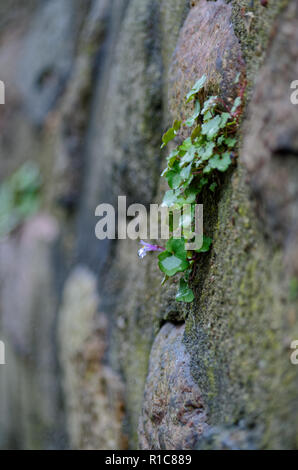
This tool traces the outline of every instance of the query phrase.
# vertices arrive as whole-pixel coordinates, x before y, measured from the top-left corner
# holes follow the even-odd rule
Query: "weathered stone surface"
[[[25,18],[30,14],[31,9],[35,7],[38,1],[39,0],[29,0],[24,4],[20,4],[20,0],[2,0],[0,7],[0,28],[1,34],[5,28],[14,26],[15,24],[19,23],[20,17]]]
[[[53,127],[52,131],[56,136],[54,173],[55,185],[50,185],[54,200],[64,209],[66,214],[73,214],[79,202],[81,192],[85,159],[84,154],[84,147],[86,140],[86,133],[88,125],[88,119],[92,104],[94,72],[97,58],[102,49],[107,32],[109,9],[109,1],[96,0],[92,5],[86,17],[80,37],[77,53],[61,106],[55,111],[49,121],[49,125]]]
[[[32,158],[36,144],[36,138],[31,131],[30,127],[22,112],[22,98],[17,83],[17,72],[20,61],[21,51],[24,39],[30,20],[30,15],[35,14],[36,1],[29,1],[26,6],[20,9],[16,8],[17,1],[13,0],[4,0],[1,2],[0,23],[0,61],[1,79],[5,85],[5,106],[1,105],[0,124],[0,158],[1,162],[0,171],[0,182],[14,171],[24,162],[24,155],[28,155]],[[16,129],[18,130],[18,139],[14,138]]]
[[[59,343],[61,354],[61,362],[64,374],[64,388],[67,412],[68,431],[71,447],[77,449],[103,449],[108,450],[123,449],[126,445],[122,430],[122,424],[124,408],[123,395],[123,385],[118,375],[113,372],[111,368],[104,364],[104,356],[107,344],[107,318],[102,314],[98,315],[98,308],[99,298],[97,292],[95,276],[85,268],[78,266],[70,276],[66,283],[63,296],[62,305],[59,315]]]
[[[59,438],[62,444],[61,424],[62,414],[59,408],[59,383],[57,379],[57,368],[55,346],[55,328],[57,297],[53,276],[51,255],[58,233],[56,221],[46,214],[36,216],[25,224],[16,235],[0,243],[0,335],[6,346],[6,366],[0,368],[0,446],[6,447],[10,446],[35,449],[47,448],[58,445]]]
[[[166,103],[168,100],[168,94],[171,77],[171,67],[173,56],[177,43],[177,39],[184,21],[189,11],[189,1],[171,0],[164,0],[160,2],[160,17],[161,25],[160,23],[162,47],[161,48],[163,64],[163,77],[164,99]],[[170,110],[167,106],[163,111],[164,115],[164,119],[167,126],[168,124]]]
[[[128,3],[121,1],[121,9],[116,2],[112,10],[114,24],[107,45],[113,61],[108,60],[103,74],[99,79],[91,125],[90,125],[86,175],[88,181],[83,198],[81,240],[82,249],[88,246],[93,250],[92,257],[98,252],[103,261],[107,252],[106,242],[99,244],[94,238],[92,229],[86,245],[86,225],[94,227],[94,212],[97,205],[103,202],[112,203],[117,207],[117,196],[122,195],[128,196],[128,203],[150,203],[154,196],[158,181],[158,172],[160,167],[159,154],[161,127],[161,91],[162,66],[158,40],[156,34],[158,18],[158,9],[155,0],[134,0]]]
[[[220,93],[223,97],[231,99],[235,96],[235,79],[238,73],[242,72],[242,79],[244,78],[245,70],[239,41],[235,35],[233,25],[231,21],[232,8],[222,0],[215,2],[209,2],[205,0],[201,0],[195,7],[191,9],[181,30],[175,53],[171,70],[171,81],[170,96],[172,113],[179,111],[180,116],[185,119],[185,111],[191,109],[192,104],[185,107],[184,103],[186,94],[204,73],[207,77],[207,86],[209,92]]]
[[[105,45],[105,54],[101,61],[101,72],[98,79],[88,137],[85,183],[81,201],[79,220],[80,225],[78,246],[79,256],[99,273],[102,298],[101,310],[107,312],[110,322],[111,338],[109,356],[114,368],[123,374],[126,385],[127,426],[129,430],[131,446],[137,446],[137,428],[148,364],[148,359],[153,337],[153,317],[160,304],[153,294],[160,282],[160,276],[155,268],[154,275],[150,273],[150,261],[140,264],[137,254],[137,242],[126,240],[114,242],[107,240],[101,242],[94,237],[95,218],[94,213],[96,206],[101,203],[113,203],[117,210],[117,196],[126,194],[128,204],[153,202],[158,182],[160,165],[160,137],[162,133],[162,64],[158,29],[159,15],[159,4],[152,0],[134,0],[130,2],[114,2],[112,10],[112,21]]]
[[[160,299],[160,283],[162,278],[154,259],[147,257],[140,264],[136,249],[137,243],[128,239],[118,243],[114,255],[116,260],[110,268],[103,282],[102,287],[104,294],[102,301],[102,309],[108,314],[111,324],[110,350],[109,355],[112,366],[123,375],[126,386],[126,399],[127,423],[130,435],[130,447],[136,448],[138,440],[138,423],[143,401],[144,386],[148,370],[148,362],[156,325],[154,319],[158,312],[163,308]],[[126,268],[130,265],[129,272]]]
[[[206,423],[207,415],[199,388],[193,380],[190,370],[190,358],[183,344],[184,326],[178,326],[168,323],[163,326],[155,340],[151,353],[149,371],[145,389],[143,409],[139,424],[140,447],[144,449],[193,449],[201,436],[208,427]]]
[[[297,421],[294,406],[298,376],[289,359],[290,338],[297,336],[296,304],[289,300],[287,280],[281,262],[281,254],[274,245],[264,239],[264,232],[256,217],[247,183],[247,174],[240,161],[238,169],[229,175],[223,183],[221,191],[214,196],[203,195],[205,233],[213,237],[213,246],[210,253],[201,257],[194,282],[196,300],[190,309],[185,309],[187,315],[184,342],[191,357],[191,373],[201,392],[204,403],[208,410],[208,424],[217,426],[228,423],[228,427],[232,427],[242,421],[243,431],[255,428],[257,437],[254,444],[259,448],[271,448],[296,447]],[[185,107],[181,109],[182,99],[186,90],[179,96],[181,85],[187,82],[192,63],[192,53],[196,59],[193,64],[202,62],[207,69],[200,70],[200,76],[204,73],[217,73],[216,60],[206,61],[204,46],[198,51],[185,41],[184,45],[189,62],[185,65],[181,59],[179,66],[176,58],[174,68],[180,66],[177,76],[182,78],[175,82],[172,103],[173,116],[185,115]],[[255,30],[256,21],[260,26],[262,40],[261,51],[267,42],[276,13],[282,2],[273,6],[271,12],[253,21],[249,39],[241,36],[242,44],[246,51],[248,77],[251,77],[259,60],[249,48],[255,41],[258,34]],[[238,10],[249,8],[248,2],[231,2],[233,23],[238,36],[241,14]],[[219,8],[222,2],[197,2],[207,8]],[[249,447],[251,443],[249,438],[240,445]],[[283,55],[288,53],[285,40],[283,46]],[[188,19],[193,17],[196,6],[190,13]],[[282,425],[287,415],[287,426]],[[180,57],[178,48],[175,57]],[[249,126],[244,132],[250,133]],[[196,30],[190,30],[195,36]]]
[[[297,416],[294,405],[297,398],[296,390],[298,377],[297,370],[291,364],[289,358],[289,344],[297,335],[297,303],[290,300],[287,276],[281,261],[283,255],[270,238],[265,238],[263,228],[256,216],[255,208],[250,196],[251,190],[247,184],[247,171],[242,164],[245,152],[262,155],[262,136],[262,130],[256,132],[252,127],[254,138],[250,139],[250,145],[241,150],[238,169],[229,176],[216,198],[204,197],[205,231],[213,237],[213,246],[210,254],[204,256],[199,264],[195,281],[196,299],[186,322],[185,339],[186,346],[191,356],[191,371],[201,390],[203,398],[208,408],[208,424],[217,426],[223,423],[233,426],[243,420],[245,429],[256,429],[258,437],[255,444],[259,448],[281,448],[297,446]],[[292,54],[286,40],[279,49],[279,57]],[[258,119],[258,111],[262,114],[268,103],[264,94],[265,102],[259,100],[256,116],[251,119]],[[283,90],[288,89],[287,74],[278,77]],[[243,131],[248,139],[251,127],[247,126]],[[256,63],[247,62],[248,71]],[[268,88],[271,79],[268,75]],[[279,60],[276,55],[275,64]]]
[[[243,160],[249,172],[251,186],[255,197],[257,214],[261,218],[270,237],[285,246],[287,251],[286,260],[291,275],[298,275],[298,230],[297,226],[298,204],[297,182],[298,178],[298,164],[297,160],[298,150],[298,108],[291,101],[290,97],[293,92],[290,87],[294,77],[298,77],[298,52],[296,47],[298,40],[298,5],[294,2],[287,9],[265,65],[259,75],[250,109],[251,117],[246,125],[247,135],[244,141]],[[283,53],[287,47],[287,54]]]
[[[80,18],[76,11],[84,5],[81,0],[54,0],[44,3],[39,7],[31,25],[29,35],[25,38],[18,74],[19,85],[23,95],[27,111],[34,124],[41,125],[45,117],[55,104],[64,87],[72,66],[74,55]]]
[[[2,271],[1,276],[3,285],[2,298],[3,306],[2,323],[14,346],[21,354],[30,356],[34,347],[34,329],[32,329],[32,306],[42,300],[41,290],[44,289],[44,296],[49,298],[49,304],[55,300],[47,295],[50,290],[51,280],[50,276],[51,270],[50,249],[58,235],[58,228],[54,219],[46,215],[41,215],[33,218],[21,228],[21,233],[1,243],[1,263]],[[12,310],[14,314],[10,315]]]
[[[136,241],[98,242],[94,235],[94,208],[101,202],[114,202],[118,194],[127,194],[130,202],[153,202],[159,199],[160,137],[169,120],[169,92],[173,116],[185,115],[184,94],[201,73],[208,73],[210,90],[218,86],[228,98],[234,75],[226,72],[243,66],[238,54],[245,57],[249,96],[271,40],[272,49],[266,81],[276,76],[272,96],[277,103],[280,83],[289,79],[287,70],[290,37],[296,38],[289,19],[284,23],[290,34],[277,34],[284,21],[283,17],[276,18],[289,0],[270,1],[265,9],[258,0],[240,0],[209,2],[202,0],[139,0],[38,2],[29,0],[23,8],[14,0],[1,0],[0,12],[0,58],[1,79],[7,80],[7,107],[1,108],[0,179],[8,174],[29,156],[40,163],[45,183],[42,196],[52,211],[57,197],[63,196],[65,211],[60,219],[62,240],[54,255],[55,269],[42,260],[32,288],[33,304],[29,316],[27,299],[23,304],[25,315],[5,316],[13,334],[0,339],[6,342],[9,372],[1,382],[0,445],[4,447],[66,447],[65,439],[55,431],[65,421],[63,408],[58,409],[56,388],[60,379],[56,369],[49,380],[45,380],[31,342],[32,335],[43,339],[48,349],[50,325],[57,326],[48,298],[52,288],[46,279],[56,278],[55,295],[63,293],[63,307],[60,311],[61,357],[65,376],[63,400],[66,404],[72,446],[78,448],[123,447],[122,404],[125,400],[125,425],[130,447],[135,448],[138,439],[137,430],[151,346],[157,329],[162,329],[152,354],[150,373],[163,381],[154,390],[149,376],[147,397],[156,393],[170,401],[159,427],[152,417],[164,410],[160,404],[145,402],[141,433],[143,445],[155,448],[188,446],[198,448],[297,448],[297,369],[289,361],[291,340],[298,337],[297,320],[297,300],[289,299],[289,278],[295,271],[294,261],[296,204],[293,199],[282,216],[279,204],[286,190],[291,197],[296,173],[296,137],[291,135],[287,163],[280,163],[284,149],[275,138],[275,127],[281,128],[286,135],[291,126],[269,116],[270,127],[264,124],[266,134],[274,144],[264,165],[268,172],[259,172],[266,189],[262,192],[257,168],[250,169],[262,194],[263,222],[282,220],[285,237],[291,260],[286,271],[283,267],[284,250],[276,247],[275,238],[264,238],[264,230],[250,197],[253,183],[247,184],[249,154],[257,161],[264,150],[263,136],[252,124],[254,119],[263,126],[262,106],[282,118],[259,83],[260,102],[252,104],[250,125],[243,130],[245,152],[240,155],[239,167],[224,179],[220,190],[210,198],[204,195],[205,230],[214,240],[211,252],[201,257],[194,280],[196,299],[193,305],[185,307],[174,302],[174,284],[166,291],[160,287],[161,276],[157,269],[155,257],[138,260]],[[19,92],[21,78],[18,74],[21,59],[34,57],[33,69],[26,70],[27,89]],[[195,423],[201,411],[209,410],[200,439],[194,427],[182,424],[193,414]],[[75,272],[63,290],[65,275],[79,260],[97,274]],[[288,179],[289,186],[282,184],[282,194],[277,198],[278,183],[271,184],[271,167]],[[5,310],[11,313],[18,303],[11,294]],[[51,14],[53,7],[66,12],[64,19]],[[183,409],[188,392],[195,407]],[[186,326],[164,325],[164,321],[184,321]],[[176,45],[180,27],[190,7],[190,13]],[[273,197],[275,213],[268,211],[268,198]],[[170,72],[171,55],[177,45],[174,66]],[[81,275],[84,289],[73,288]],[[184,391],[181,380],[189,383],[191,392]],[[97,312],[97,288],[100,294],[100,316]],[[36,80],[44,83],[39,92],[35,88]],[[292,228],[290,234],[284,227],[288,221]],[[31,49],[24,54],[23,41]],[[49,20],[49,30],[40,28]],[[168,372],[171,380],[171,388],[165,378]],[[107,422],[107,408],[112,418]],[[161,362],[165,369],[156,370]],[[62,64],[67,49],[70,53]],[[185,358],[186,368],[179,361]]]
[[[227,427],[213,427],[208,429],[204,434],[195,447],[195,450],[256,450],[257,437],[253,431],[248,431],[240,426],[231,428]]]
[[[278,0],[270,1],[267,8],[264,8],[259,0],[230,0],[229,2],[232,7],[232,21],[236,35],[240,43],[243,56],[247,65],[248,90],[248,97],[258,75],[259,69],[267,55],[270,44],[273,37],[278,28],[276,21],[277,21],[283,10],[291,0]]]

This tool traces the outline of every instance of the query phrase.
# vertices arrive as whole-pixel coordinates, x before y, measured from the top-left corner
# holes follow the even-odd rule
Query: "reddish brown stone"
[[[156,339],[151,352],[149,372],[146,384],[143,409],[139,425],[140,447],[144,449],[193,449],[203,433],[208,427],[206,423],[206,413],[199,388],[195,383],[190,372],[190,358],[183,344],[184,326],[178,326],[168,323],[163,326]]]
[[[239,42],[235,35],[231,19],[232,8],[222,0],[215,2],[209,2],[201,0],[190,12],[181,31],[174,57],[171,73],[172,81],[171,86],[172,94],[170,98],[173,115],[181,114],[184,119],[185,104],[185,96],[195,83],[203,74],[207,74],[207,89],[218,92],[227,99],[232,99],[236,91],[234,83],[238,72],[241,72],[244,78],[245,70]]]

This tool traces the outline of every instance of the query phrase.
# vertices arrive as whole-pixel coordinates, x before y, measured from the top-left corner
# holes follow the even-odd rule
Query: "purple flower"
[[[138,251],[138,255],[140,258],[144,258],[147,254],[147,252],[157,251],[161,252],[164,251],[164,248],[160,246],[147,243],[142,240],[141,239],[142,248]]]

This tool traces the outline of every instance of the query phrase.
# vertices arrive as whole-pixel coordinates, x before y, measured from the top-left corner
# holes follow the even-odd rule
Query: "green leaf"
[[[200,159],[204,161],[209,159],[213,154],[214,146],[215,148],[215,143],[211,141],[208,141],[205,146],[200,147],[199,151],[198,151]]]
[[[204,116],[204,120],[203,118],[204,122],[205,122],[209,121],[213,116],[211,112],[209,110]]]
[[[204,236],[203,237],[203,244],[201,248],[198,250],[194,250],[198,253],[205,253],[209,251],[213,241],[211,238]]]
[[[230,113],[222,113],[221,115],[221,119],[220,128],[223,129],[226,125],[229,119],[231,119],[231,117]]]
[[[181,159],[179,165],[181,167],[187,163],[193,162],[193,161],[195,158],[195,154],[196,148],[193,146],[189,148],[189,149]]]
[[[228,137],[230,138],[226,138],[225,141],[226,145],[230,148],[236,147],[235,146],[237,142],[237,140],[238,139],[234,138]]]
[[[203,75],[195,84],[188,94],[186,96],[186,103],[190,102],[199,92],[204,86],[205,83],[207,78],[206,75]]]
[[[177,202],[182,205],[185,204],[192,204],[196,202],[197,194],[198,196],[199,190],[196,188],[192,188],[194,187],[190,188],[187,188],[184,193],[178,196],[177,198]]]
[[[185,189],[189,187],[189,186],[193,180],[194,178],[194,176],[191,172],[190,175],[188,179],[181,185],[181,188]]]
[[[162,207],[171,207],[175,204],[177,200],[177,195],[176,197],[175,191],[171,190],[170,190],[166,192],[164,198],[163,197]]]
[[[159,260],[159,266],[160,270],[170,277],[173,276],[179,272],[181,272],[188,267],[188,263],[173,255],[167,252],[163,252],[158,256]]]
[[[238,72],[235,79],[234,84],[238,84],[240,80],[241,74],[242,73]]]
[[[171,170],[166,174],[166,178],[168,182],[169,187],[172,189],[177,189],[180,185],[182,180],[180,176],[180,174],[173,170]]]
[[[223,153],[225,154],[219,155],[217,154],[209,160],[209,166],[214,169],[216,169],[222,172],[225,172],[229,167],[231,163],[230,153],[228,152]]]
[[[202,115],[206,114],[207,112],[211,110],[217,105],[217,101],[216,101],[218,97],[216,96],[212,96],[207,100],[205,102],[203,108],[201,112]]]
[[[211,184],[209,188],[211,190],[209,191],[215,192],[216,189],[218,185],[216,182],[215,182]]]
[[[160,270],[170,277],[173,276],[179,272],[181,272],[187,269],[189,264],[187,260],[184,260],[172,254],[167,251],[161,253],[158,257],[159,261],[159,266]]]
[[[165,178],[167,179],[169,187],[172,189],[177,189],[180,185],[183,179],[182,178],[180,174],[180,168],[178,162],[176,162],[170,170],[165,173]]]
[[[195,299],[194,294],[191,288],[190,289],[186,281],[182,278],[183,279],[180,279],[179,289],[177,294],[176,296],[176,300],[180,302],[185,302],[190,303]]]
[[[0,185],[0,237],[7,235],[27,218],[38,210],[40,205],[40,191],[42,180],[39,170],[35,163],[31,162],[26,162],[8,179]]]
[[[193,114],[190,118],[185,121],[186,126],[191,127],[195,124],[196,120],[200,114],[200,102],[197,100],[195,104],[195,109]]]
[[[178,238],[176,239],[172,237],[168,241],[166,245],[166,251],[170,253],[174,254],[178,257],[183,260],[187,260],[187,253],[185,249],[185,240],[182,238]]]
[[[178,132],[181,126],[182,122],[181,120],[175,120],[172,127],[173,127],[174,131]]]
[[[201,178],[199,183],[198,190],[200,192],[204,186],[208,183],[208,179],[206,178]]]
[[[179,153],[178,149],[176,149],[172,151],[167,158],[168,166],[170,168],[171,168],[177,159],[177,157],[179,154]]]
[[[220,136],[217,140],[217,142],[218,146],[222,145],[224,143],[225,139],[225,135],[224,134]]]
[[[170,128],[163,136],[162,139],[163,145],[162,143],[161,149],[165,147],[169,142],[175,138],[176,134],[176,132],[174,128]]]
[[[202,134],[207,136],[208,139],[213,139],[218,133],[220,129],[221,121],[221,117],[218,115],[211,119],[207,122],[202,125]]]
[[[235,99],[231,112],[231,114],[234,114],[238,108],[242,103],[242,101],[240,97],[239,96]]]
[[[161,148],[164,148],[170,141],[174,139],[181,126],[182,121],[176,120],[175,120],[172,127],[163,135],[162,140],[163,144],[162,144]]]
[[[190,163],[190,164],[182,169],[180,173],[181,180],[185,181],[186,179],[187,181],[190,176],[192,167],[192,163]]]
[[[192,146],[192,141],[190,137],[188,137],[188,138],[184,140],[184,141],[181,145],[180,147],[179,145],[179,151],[183,151],[187,152]]]
[[[201,132],[201,125],[197,125],[199,126],[196,126],[194,130],[193,130],[191,134],[191,138],[192,142],[198,137],[200,136]]]
[[[213,170],[213,169],[210,165],[209,163],[203,170],[203,174],[207,174],[209,175]]]

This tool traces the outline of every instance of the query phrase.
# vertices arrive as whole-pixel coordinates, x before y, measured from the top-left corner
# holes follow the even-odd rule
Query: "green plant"
[[[238,87],[238,95],[231,106],[217,96],[205,97],[205,91],[206,75],[202,76],[195,84],[186,97],[186,103],[194,102],[193,114],[183,122],[175,119],[172,127],[163,135],[161,148],[165,147],[178,135],[179,131],[186,128],[190,129],[190,134],[183,142],[170,152],[167,158],[167,166],[161,175],[167,180],[169,188],[163,199],[163,206],[168,207],[170,211],[178,210],[187,204],[191,205],[191,216],[187,217],[182,215],[178,223],[183,231],[184,238],[177,239],[173,236],[169,240],[164,250],[158,256],[160,269],[165,275],[164,281],[178,273],[183,273],[176,298],[177,301],[190,302],[194,300],[193,290],[189,286],[189,282],[193,268],[199,253],[208,252],[213,241],[204,235],[202,247],[194,252],[186,250],[185,243],[192,241],[195,218],[195,205],[203,188],[208,188],[212,193],[217,189],[219,179],[218,175],[228,170],[237,155],[235,151],[237,143],[236,135],[241,114],[245,84],[240,88],[239,83],[240,73],[235,83]],[[175,227],[170,224],[172,235]],[[158,251],[154,249],[147,249],[147,251]]]
[[[31,162],[26,162],[7,180],[0,185],[0,237],[6,236],[27,218],[38,210],[40,202],[40,195],[41,179],[39,171],[36,165]]]

